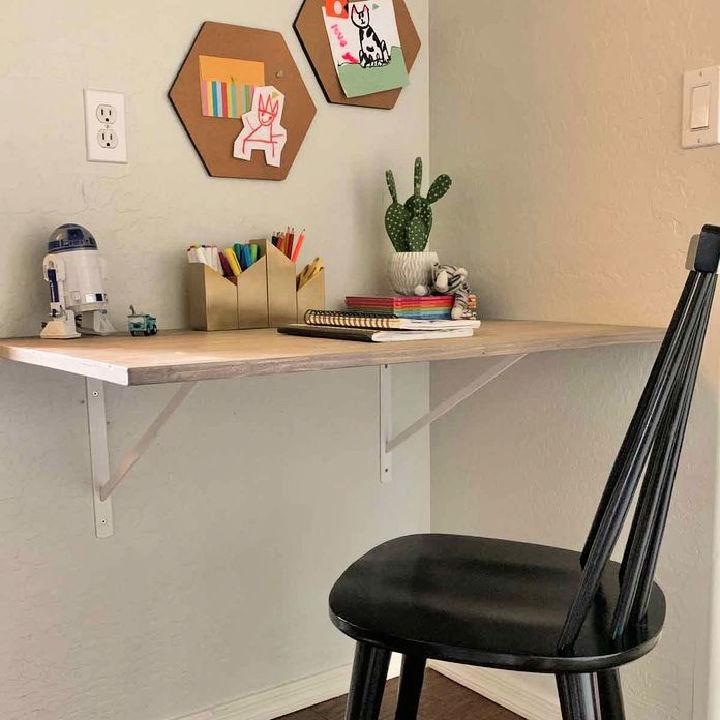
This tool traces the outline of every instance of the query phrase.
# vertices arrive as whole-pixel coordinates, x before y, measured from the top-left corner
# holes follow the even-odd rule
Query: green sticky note
[[[350,98],[358,97],[394,89],[406,87],[409,83],[409,76],[403,54],[402,49],[394,46],[391,50],[391,61],[387,66],[363,68],[360,64],[349,63],[338,66],[338,76],[345,95]]]

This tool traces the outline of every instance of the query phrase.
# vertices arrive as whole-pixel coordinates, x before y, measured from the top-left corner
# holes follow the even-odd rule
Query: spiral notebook
[[[307,310],[304,320],[307,325],[325,327],[356,328],[374,330],[418,331],[433,332],[449,330],[470,329],[474,330],[482,326],[479,320],[423,320],[395,318],[386,314],[358,311]]]

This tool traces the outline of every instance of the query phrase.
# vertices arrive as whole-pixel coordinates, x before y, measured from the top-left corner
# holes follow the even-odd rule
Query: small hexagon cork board
[[[323,11],[327,0],[304,0],[295,23],[295,30],[316,76],[329,102],[360,107],[390,110],[394,108],[402,89],[389,90],[359,97],[348,97],[343,90],[336,69],[328,37]],[[397,29],[408,73],[411,71],[421,48],[421,40],[413,21],[405,0],[394,0]]]
[[[205,22],[189,50],[169,93],[173,105],[193,145],[200,156],[209,175],[216,177],[273,180],[286,180],[317,111],[282,35],[276,32],[213,22]],[[246,113],[254,113],[256,118],[272,118],[271,126],[255,127],[252,131],[258,131],[253,140]],[[257,92],[256,86],[261,82],[273,89],[272,95]],[[250,143],[246,145],[241,135],[247,139],[250,133]]]

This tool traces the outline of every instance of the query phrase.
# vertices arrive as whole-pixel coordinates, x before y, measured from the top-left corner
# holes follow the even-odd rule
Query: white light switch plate
[[[682,144],[684,148],[694,148],[720,144],[720,66],[711,66],[705,68],[684,72],[684,80]]]
[[[87,161],[123,163],[127,163],[126,119],[124,94],[115,92],[86,89],[84,93]]]

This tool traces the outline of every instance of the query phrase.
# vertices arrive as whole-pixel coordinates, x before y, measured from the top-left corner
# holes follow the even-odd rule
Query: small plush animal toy
[[[469,273],[466,269],[453,266],[436,264],[432,270],[432,287],[418,286],[414,292],[419,296],[426,296],[433,293],[438,294],[451,294],[455,296],[455,302],[451,314],[452,320],[471,319],[477,319],[476,304],[476,297],[472,294],[467,281]]]
[[[381,67],[387,65],[391,62],[391,56],[388,50],[386,42],[380,38],[370,24],[370,8],[365,4],[360,11],[356,5],[352,6],[352,22],[359,29],[360,51],[359,56],[360,64],[363,68],[374,67]]]

